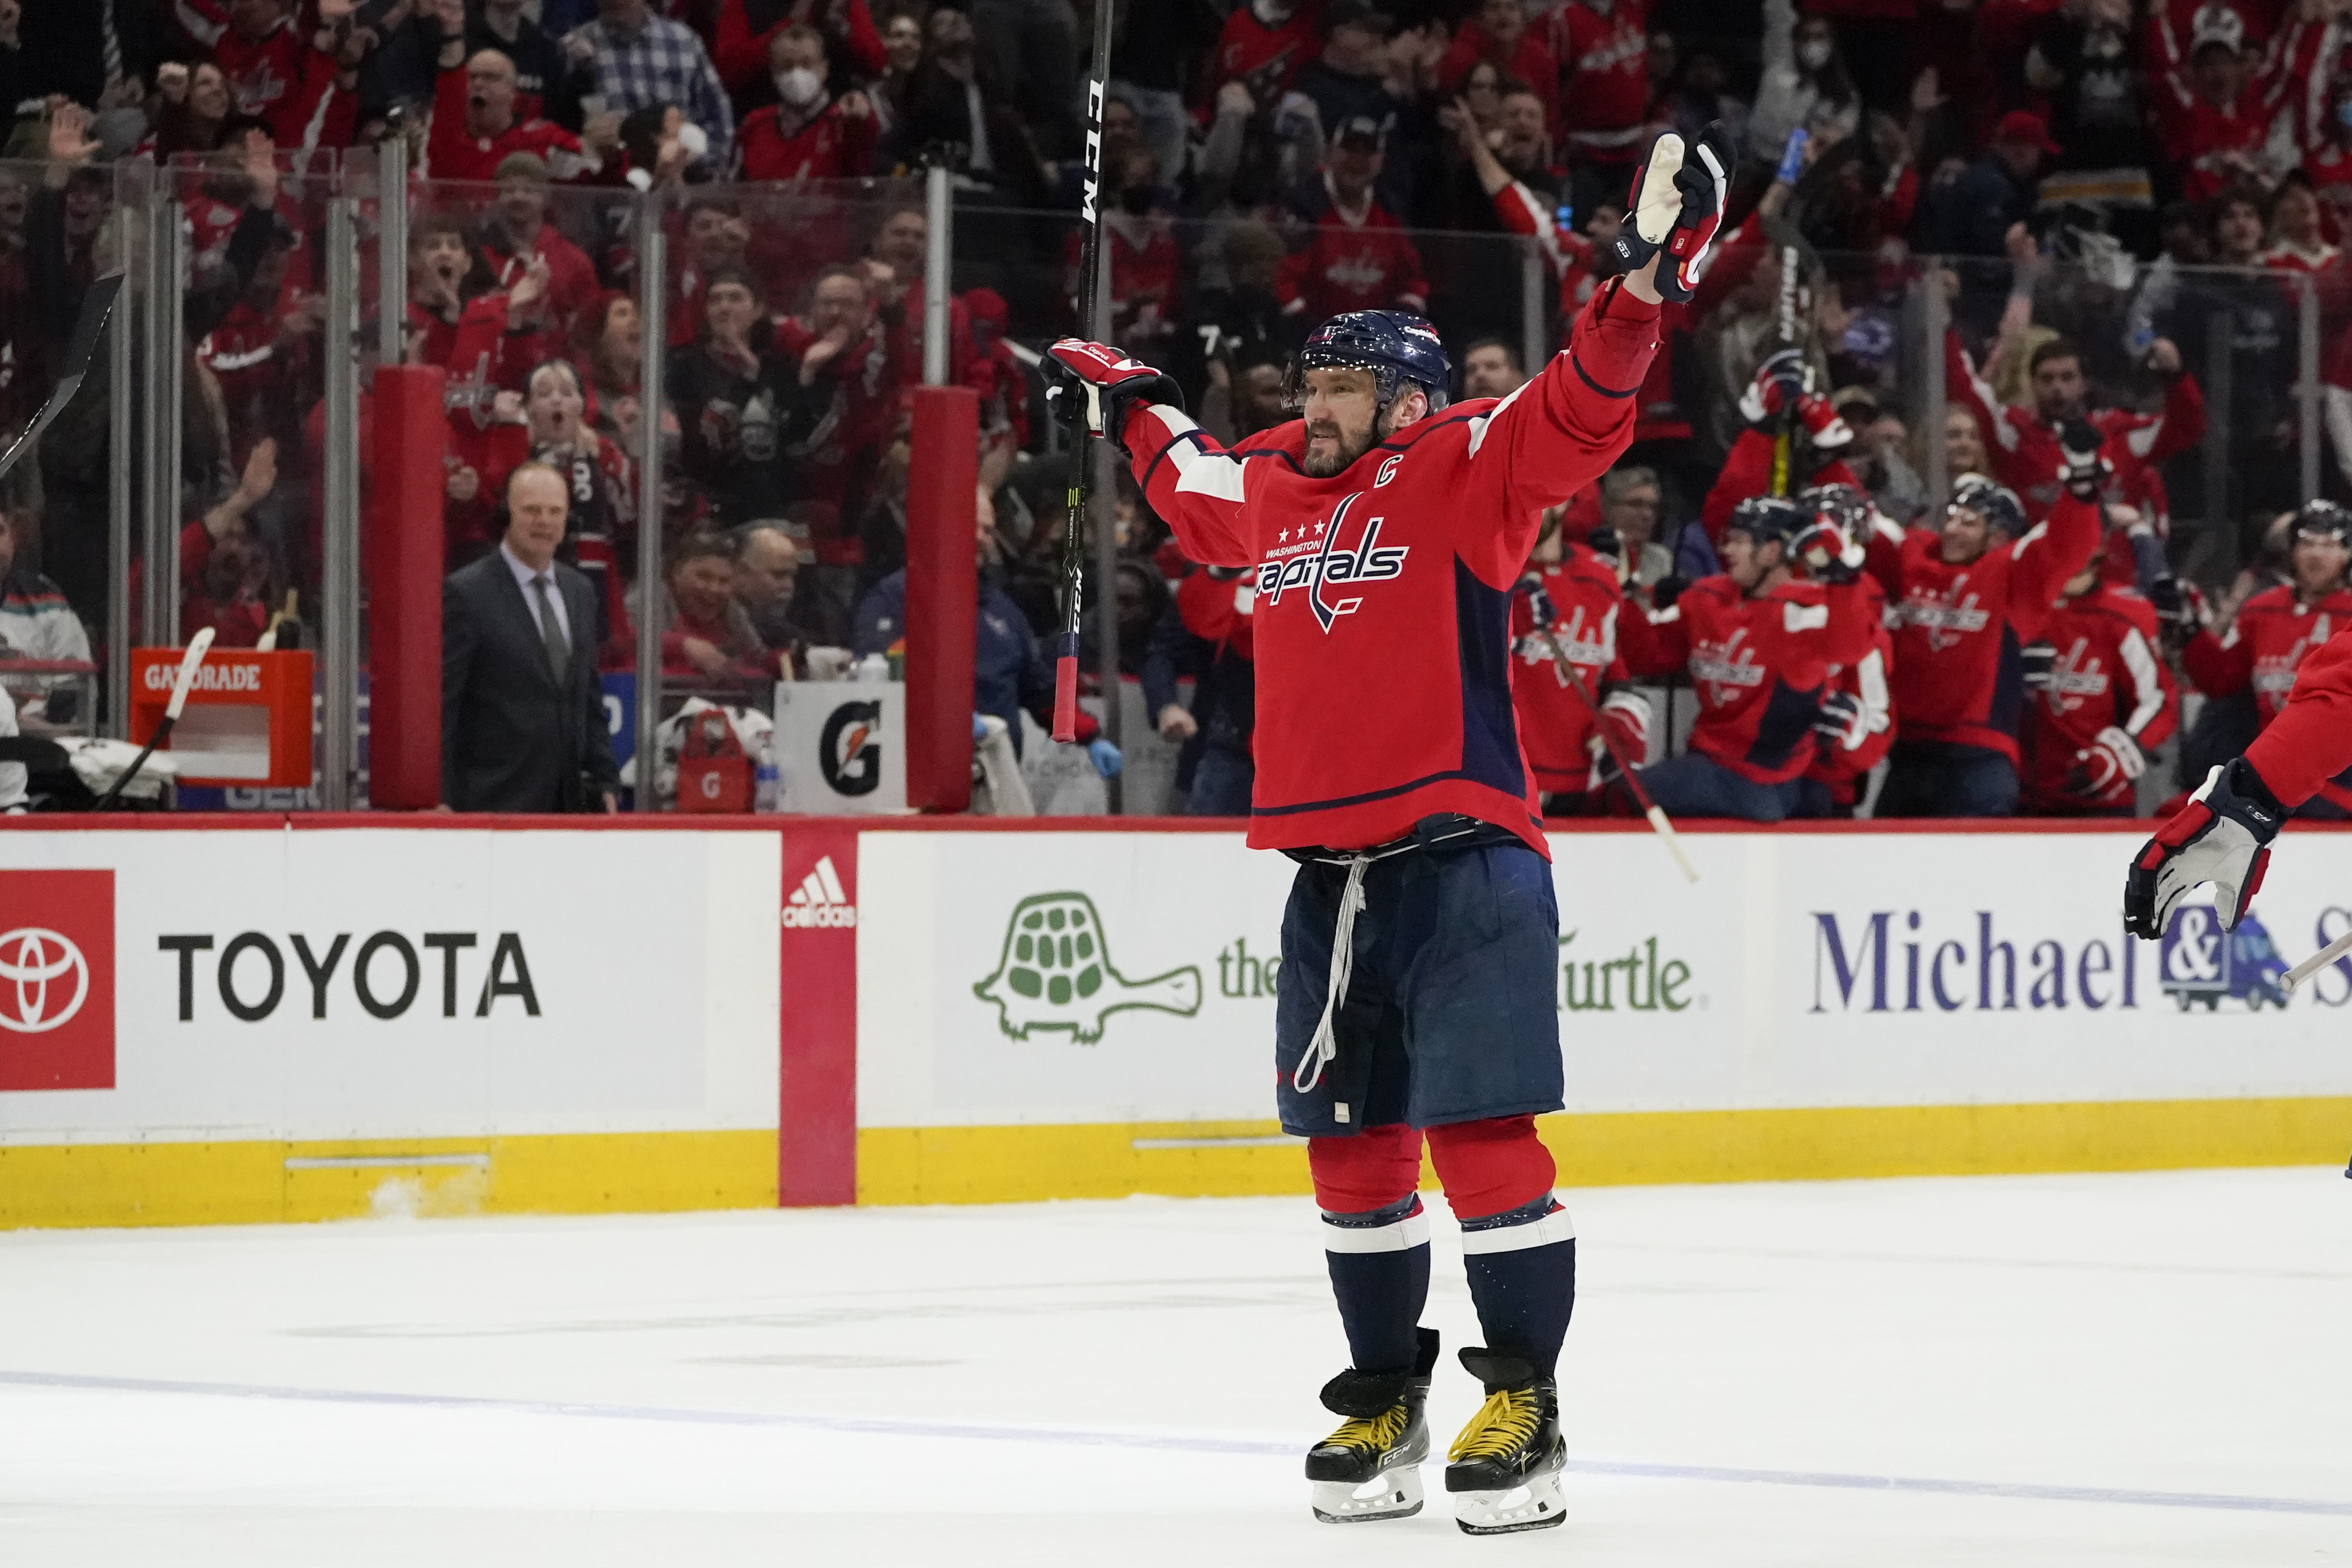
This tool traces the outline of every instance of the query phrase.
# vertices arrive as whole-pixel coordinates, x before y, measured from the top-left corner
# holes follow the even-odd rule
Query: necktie
[[[542,638],[552,673],[559,685],[565,679],[569,659],[569,651],[551,591],[551,575],[543,572],[533,579],[533,585],[540,601],[538,617]]]

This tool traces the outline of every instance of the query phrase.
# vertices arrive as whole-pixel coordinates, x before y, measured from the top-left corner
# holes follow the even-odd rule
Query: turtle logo
[[[1100,1040],[1108,1015],[1126,1009],[1151,1009],[1191,1018],[1200,1008],[1202,988],[1197,966],[1188,966],[1147,980],[1129,980],[1113,967],[1105,944],[1100,918],[1088,895],[1075,891],[1029,895],[1013,910],[996,972],[972,987],[976,997],[998,1004],[1000,1028],[1008,1038],[1027,1040],[1033,1030],[1067,1030],[1083,1044]]]

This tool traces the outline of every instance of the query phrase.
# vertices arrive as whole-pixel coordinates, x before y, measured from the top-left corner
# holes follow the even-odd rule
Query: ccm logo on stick
[[[354,944],[351,932],[319,940],[296,933],[286,939],[310,991],[311,1019],[328,1019],[330,990],[340,971],[347,977],[350,990],[362,1009],[376,1019],[397,1019],[417,1003],[431,963],[418,949],[438,953],[440,1017],[459,1018],[461,954],[488,946],[488,959],[478,987],[465,986],[474,1019],[488,1018],[498,1001],[511,997],[530,1018],[541,1016],[523,944],[516,932],[500,932],[488,943],[479,932],[425,933],[414,943],[400,932],[380,931]],[[266,1019],[277,1010],[289,988],[287,949],[267,934],[250,930],[227,938],[211,962],[220,1004],[233,1017],[247,1023]],[[194,1017],[197,955],[215,952],[213,934],[162,935],[157,947],[177,956],[177,1018],[191,1022]]]

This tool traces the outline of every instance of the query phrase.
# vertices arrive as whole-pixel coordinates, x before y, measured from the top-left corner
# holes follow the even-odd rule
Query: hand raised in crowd
[[[19,0],[0,0],[0,46],[12,49],[19,47],[19,27],[21,10]]]
[[[480,476],[472,466],[461,464],[448,471],[446,486],[447,499],[461,504],[472,502],[480,492]]]
[[[1218,116],[1229,114],[1251,115],[1256,111],[1256,100],[1247,86],[1238,78],[1225,82],[1219,89],[1215,107]]]
[[[275,205],[279,187],[279,175],[275,148],[266,143],[249,142],[240,158],[240,168],[251,184],[247,205],[267,209]]]
[[[320,330],[323,325],[325,304],[323,295],[297,295],[295,306],[282,314],[277,324],[276,336],[280,344],[289,345]]]
[[[565,37],[562,42],[563,54],[568,63],[575,68],[593,63],[595,54],[593,43],[584,36],[584,29],[576,29]]]
[[[1192,714],[1179,704],[1171,703],[1162,707],[1157,717],[1157,729],[1162,737],[1171,741],[1180,742],[1190,738],[1199,731],[1197,722]]]
[[[347,22],[358,10],[357,0],[317,0],[317,13],[321,25],[334,26]]]
[[[621,129],[625,116],[618,110],[608,110],[585,118],[580,136],[585,148],[602,154],[621,148]]]
[[[2183,373],[2184,364],[2181,353],[2177,344],[2169,338],[2158,338],[2150,345],[2147,356],[2147,367],[2152,373],[2164,376],[2176,376]]]
[[[1948,101],[1941,89],[1939,74],[1937,67],[1929,66],[1922,70],[1915,79],[1910,91],[1910,106],[1914,112],[1922,114],[1930,113],[1942,107]]]
[[[346,70],[353,69],[382,42],[374,27],[357,26],[345,33],[336,51],[336,61],[339,67]]]
[[[907,287],[889,265],[869,256],[861,259],[861,269],[864,273],[869,295],[879,308],[896,305],[903,297]]]
[[[91,118],[88,111],[70,100],[57,102],[50,111],[47,143],[48,157],[53,162],[68,166],[78,166],[89,161],[99,149],[99,143],[87,134]]]
[[[518,424],[525,422],[523,393],[510,389],[501,389],[494,394],[492,408],[492,423]]]
[[[546,298],[550,288],[551,267],[543,253],[535,253],[509,293],[509,317],[519,312],[527,316],[536,314],[536,309]]]
[[[164,102],[176,105],[184,100],[190,82],[190,71],[184,63],[168,62],[156,68],[156,90]]]
[[[442,39],[462,41],[465,30],[465,0],[430,0],[428,14],[437,23]]]
[[[852,329],[845,323],[835,325],[813,341],[803,353],[799,369],[800,381],[803,386],[813,383],[824,367],[846,349],[852,340]]]
[[[2032,266],[2038,264],[2041,256],[2040,246],[2024,222],[2011,224],[2004,235],[2004,249],[2010,259],[2018,266]]]
[[[872,111],[870,101],[863,91],[852,90],[842,95],[836,101],[840,115],[846,120],[863,120],[871,117]]]

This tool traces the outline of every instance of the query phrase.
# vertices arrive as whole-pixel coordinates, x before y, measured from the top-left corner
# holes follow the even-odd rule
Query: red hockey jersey
[[[2301,665],[2288,701],[2247,750],[2244,757],[2282,803],[2292,809],[2310,799],[2327,781],[2352,767],[2352,629],[2347,629],[2314,649]]]
[[[601,160],[587,152],[577,136],[543,119],[518,120],[496,136],[478,136],[468,130],[466,115],[468,91],[467,73],[462,65],[438,72],[425,172],[436,180],[492,182],[499,162],[518,152],[540,156],[553,181],[576,181],[600,172]]]
[[[1241,79],[1261,107],[1269,106],[1289,87],[1298,69],[1317,54],[1321,0],[1300,0],[1290,16],[1278,26],[1268,27],[1256,16],[1254,6],[1245,0],[1228,14],[1213,53],[1211,68],[1202,80],[1204,103],[1213,102],[1217,91],[1226,81]]]
[[[2252,687],[2261,721],[2267,726],[2284,707],[2305,659],[2352,622],[2352,591],[2340,590],[2312,605],[2303,604],[2292,586],[2281,585],[2251,596],[2240,609],[2226,635],[2218,636],[2209,630],[2200,631],[2183,649],[2183,664],[2197,689],[2210,696],[2226,696]]]
[[[2054,654],[2047,687],[2030,694],[2025,706],[2023,788],[2028,809],[2042,814],[2071,814],[2131,805],[2134,795],[2132,781],[2119,777],[2095,800],[2067,789],[2077,756],[2110,727],[2123,729],[2145,753],[2153,751],[2178,725],[2174,683],[2158,653],[2158,627],[2152,606],[2134,591],[2101,585],[2078,598],[2063,599],[2046,621],[2039,640],[2051,645]]]
[[[1647,68],[1646,0],[1618,0],[1599,6],[1585,0],[1570,0],[1551,15],[1549,50],[1559,64],[1559,119],[1556,130],[1565,150],[1613,160],[1632,161],[1643,138],[1649,92]]]
[[[873,172],[880,130],[871,110],[855,117],[845,113],[837,98],[805,122],[787,131],[781,104],[761,109],[744,119],[739,135],[741,161],[740,178],[745,181],[784,182],[863,178]]]
[[[2023,695],[2021,646],[2042,633],[2064,582],[2089,562],[2101,539],[2098,507],[2063,495],[2046,520],[2022,538],[1960,566],[1941,561],[1935,534],[1882,529],[1868,541],[1869,568],[1894,601],[1895,693],[1899,740],[1956,743],[1998,750],[2016,764],[2020,755],[2016,737]]]
[[[285,150],[322,144],[316,120],[335,73],[334,57],[313,47],[310,35],[291,17],[282,17],[257,38],[247,38],[229,25],[226,6],[215,0],[173,0],[176,18],[190,37],[206,49],[227,79],[238,111],[267,120],[277,146]]]
[[[1885,625],[1885,595],[1874,578],[1863,579],[1865,601],[1864,617],[1870,630],[1869,649],[1855,661],[1831,669],[1823,695],[1847,695],[1860,705],[1860,719],[1846,734],[1834,739],[1816,732],[1816,758],[1804,776],[1826,786],[1836,804],[1849,808],[1857,802],[1862,780],[1890,751],[1895,734],[1891,681],[1895,657],[1892,640]]]
[[[1634,393],[1657,344],[1658,309],[1611,285],[1580,318],[1569,348],[1508,399],[1467,401],[1398,432],[1334,477],[1317,479],[1303,473],[1304,424],[1294,420],[1226,452],[1175,408],[1140,407],[1126,422],[1132,467],[1155,513],[1173,525],[1186,557],[1207,565],[1255,569],[1253,622],[1258,682],[1252,846],[1360,848],[1398,839],[1431,813],[1460,812],[1504,827],[1548,854],[1514,716],[1509,682],[1509,601],[1538,526],[1538,511],[1596,479],[1631,442]]]
[[[1835,586],[1794,580],[1751,597],[1727,574],[1702,579],[1685,590],[1670,609],[1644,615],[1629,609],[1621,634],[1625,666],[1636,674],[1661,674],[1687,666],[1700,706],[1688,747],[1755,784],[1782,784],[1804,774],[1815,760],[1815,723],[1832,667],[1859,663],[1870,649],[1872,620],[1866,589],[1858,581]]]
[[[1341,205],[1328,173],[1297,208],[1297,216],[1310,225],[1304,246],[1285,257],[1278,270],[1276,291],[1286,314],[1298,314],[1316,323],[1339,313],[1367,309],[1397,309],[1423,312],[1428,290],[1419,253],[1396,220],[1370,195],[1353,214]]]
[[[1560,674],[1549,647],[1534,635],[1534,618],[1527,597],[1514,595],[1511,615],[1513,642],[1512,695],[1523,745],[1540,789],[1548,793],[1582,793],[1590,790],[1598,737],[1593,713]],[[1628,674],[1617,646],[1617,623],[1621,613],[1641,613],[1626,605],[1614,570],[1586,548],[1569,543],[1563,560],[1535,568],[1556,616],[1549,632],[1596,702],[1606,682],[1623,680]]]

